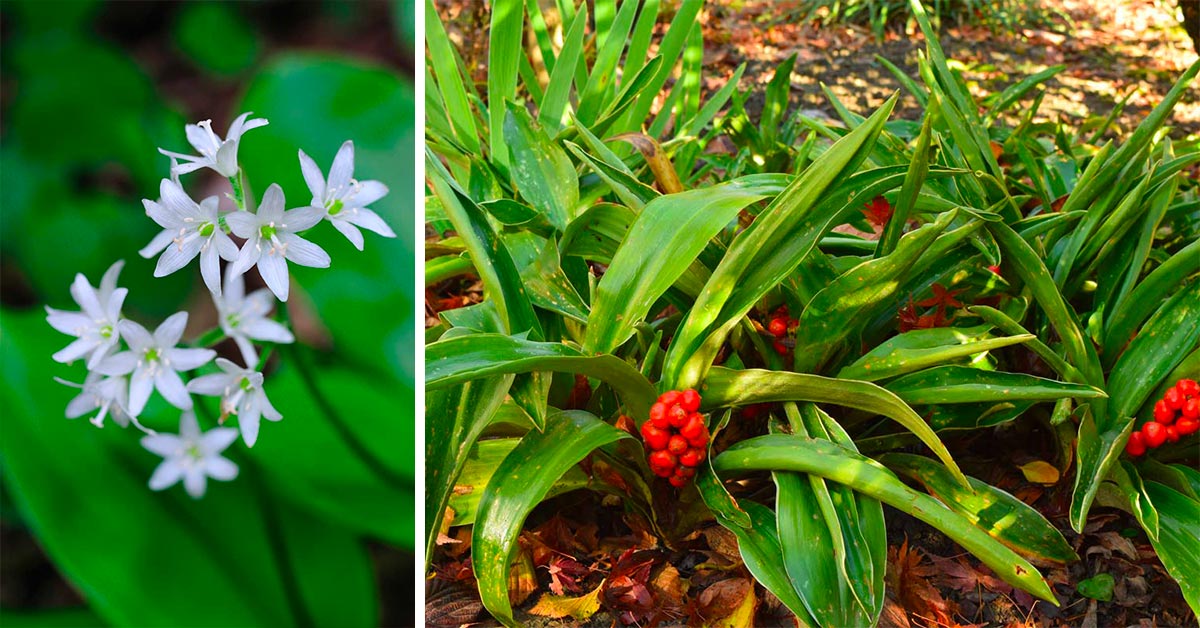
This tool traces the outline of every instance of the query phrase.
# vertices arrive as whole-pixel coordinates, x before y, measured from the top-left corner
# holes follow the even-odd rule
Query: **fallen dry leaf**
[[[600,609],[599,594],[605,583],[601,582],[593,591],[578,597],[547,595],[542,596],[534,607],[529,610],[531,614],[558,619],[568,616],[578,620],[586,620],[596,613]]]
[[[1040,460],[1035,460],[1019,466],[1027,481],[1045,485],[1052,485],[1057,483],[1060,478],[1059,470],[1050,463]]]

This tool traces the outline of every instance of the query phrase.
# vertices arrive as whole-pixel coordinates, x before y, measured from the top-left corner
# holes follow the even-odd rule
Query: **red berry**
[[[1128,455],[1135,457],[1143,455],[1146,451],[1146,447],[1143,434],[1141,431],[1136,431],[1131,434],[1126,445],[1125,450]]]
[[[679,456],[680,464],[685,467],[692,468],[696,467],[702,460],[701,449],[689,449]]]
[[[1180,418],[1173,426],[1178,434],[1181,436],[1187,436],[1200,430],[1200,419],[1184,418]]]
[[[1166,439],[1166,428],[1160,424],[1155,422],[1145,423],[1142,429],[1143,436],[1145,443],[1148,448],[1156,448],[1162,445]]]
[[[787,320],[782,318],[774,318],[769,322],[768,330],[770,334],[776,337],[780,337],[785,335],[787,331]]]
[[[786,355],[788,351],[788,347],[780,341],[774,341],[773,346],[774,350],[780,355]]]
[[[677,488],[681,488],[687,484],[688,478],[680,476],[674,475],[667,479],[671,485]]]
[[[1169,425],[1175,421],[1175,411],[1167,407],[1165,401],[1161,400],[1155,403],[1153,414],[1155,421],[1164,425]]]
[[[698,392],[693,389],[687,389],[682,392],[679,403],[688,412],[695,412],[700,408],[701,402],[701,398]]]
[[[680,395],[680,391],[669,391],[659,396],[658,401],[669,407],[678,403]]]
[[[693,468],[684,466],[680,466],[676,471],[675,474],[682,477],[689,478],[693,477],[697,471]]]
[[[693,439],[701,434],[705,426],[703,416],[698,413],[692,413],[680,429],[680,435],[687,439]]]
[[[1167,390],[1162,399],[1170,410],[1179,410],[1182,406],[1185,398],[1177,386]]]
[[[677,457],[664,449],[655,451],[650,454],[648,458],[651,467],[656,467],[672,469],[677,465]]]
[[[670,437],[667,449],[671,454],[679,455],[686,451],[688,447],[688,442],[681,436],[676,435]]]
[[[1177,428],[1173,426],[1168,426],[1164,429],[1166,436],[1166,442],[1174,443],[1178,441],[1180,436],[1177,431]]]
[[[1194,380],[1188,379],[1181,379],[1176,384],[1176,389],[1177,387],[1184,396],[1200,396],[1200,383],[1198,383]]]
[[[678,428],[682,427],[687,419],[688,413],[681,405],[674,405],[668,410],[667,417],[669,423],[671,427]]]
[[[1195,420],[1200,419],[1200,397],[1192,397],[1186,400],[1182,408],[1181,413],[1183,418]]]
[[[687,438],[689,445],[695,447],[704,447],[708,444],[709,438],[709,433],[707,427],[703,426],[700,434],[693,438]]]
[[[657,427],[665,429],[668,425],[666,419],[667,405],[661,402],[657,402],[650,407],[649,420]]]
[[[648,447],[653,450],[661,450],[667,448],[670,438],[670,431],[662,429],[648,421],[641,427],[641,432],[644,440]]]
[[[657,477],[667,478],[672,476],[674,472],[674,467],[657,467],[651,466],[651,470]]]

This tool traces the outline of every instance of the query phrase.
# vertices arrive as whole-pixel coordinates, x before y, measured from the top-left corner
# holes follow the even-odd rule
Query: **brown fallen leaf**
[[[930,578],[940,571],[932,565],[924,562],[923,555],[919,549],[909,547],[906,539],[900,547],[889,546],[888,558],[887,582],[897,593],[897,600],[908,612],[912,621],[922,626],[954,626],[953,616],[957,608],[941,596],[940,592],[930,583]]]
[[[1052,485],[1057,483],[1060,478],[1060,474],[1057,468],[1047,462],[1040,460],[1035,460],[1019,466],[1027,481],[1045,485]]]

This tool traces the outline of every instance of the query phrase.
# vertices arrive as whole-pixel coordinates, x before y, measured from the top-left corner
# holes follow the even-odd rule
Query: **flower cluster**
[[[1179,438],[1200,431],[1200,384],[1190,379],[1179,379],[1154,406],[1154,420],[1144,424],[1140,430],[1132,432],[1126,444],[1126,453],[1135,457],[1145,454],[1148,449],[1154,449],[1168,442],[1172,443],[1177,442]]]
[[[295,338],[285,324],[271,318],[277,300],[286,301],[289,295],[288,262],[313,267],[329,267],[331,259],[323,249],[300,234],[326,220],[360,250],[364,247],[359,227],[390,238],[396,235],[368,206],[389,192],[381,182],[354,180],[354,146],[350,140],[341,145],[326,178],[316,163],[300,150],[300,168],[312,197],[307,205],[287,210],[283,190],[275,183],[267,188],[256,211],[236,156],[243,133],[269,123],[246,112],[234,120],[224,140],[212,130],[211,120],[185,126],[187,139],[199,156],[159,150],[172,159],[170,178],[161,180],[158,199],[142,201],[147,215],[163,229],[140,253],[145,259],[160,255],[153,275],[158,278],[181,270],[199,256],[200,274],[213,299],[219,328],[201,336],[212,342],[180,345],[190,315],[178,311],[151,331],[121,313],[128,291],[116,286],[124,261],[113,264],[95,287],[79,273],[69,291],[81,310],[75,313],[47,308],[48,324],[76,339],[52,357],[65,364],[84,358],[88,373],[82,385],[58,380],[82,390],[65,408],[68,419],[95,413],[90,422],[101,428],[109,415],[123,428],[132,423],[144,432],[142,447],[164,458],[148,482],[151,489],[162,490],[182,481],[189,496],[203,496],[208,478],[227,481],[237,477],[237,465],[220,455],[240,436],[248,448],[257,442],[260,419],[282,420],[264,391],[265,354],[261,359],[255,343],[291,344]],[[183,188],[180,176],[208,167],[230,180],[235,210],[222,212],[216,195],[195,202]],[[139,419],[155,390],[168,403],[181,411],[179,435],[160,434],[143,426]],[[218,427],[202,432],[194,411],[193,394],[218,397],[222,425],[230,414],[237,416],[237,428]],[[209,345],[232,339],[245,366],[219,356]],[[246,295],[244,273],[256,266],[266,287]],[[214,361],[220,371],[185,380]],[[227,262],[222,276],[221,259]]]
[[[649,418],[641,427],[641,433],[647,446],[651,451],[648,457],[650,468],[655,475],[668,479],[672,486],[683,487],[695,473],[695,469],[705,458],[710,435],[703,416],[698,412],[701,402],[700,396],[694,388],[681,391],[670,391],[661,395],[656,403],[652,405]]]
[[[788,334],[794,332],[799,322],[797,319],[790,318],[788,307],[782,304],[774,313],[767,326],[767,332],[774,337],[773,346],[774,350],[781,356],[786,356],[790,349],[789,342],[786,338]]]

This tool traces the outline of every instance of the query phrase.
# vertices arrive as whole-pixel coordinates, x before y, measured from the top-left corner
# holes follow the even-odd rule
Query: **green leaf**
[[[478,505],[484,489],[494,475],[499,465],[520,442],[520,438],[503,438],[476,441],[461,472],[455,482],[455,486],[448,505],[454,512],[454,518],[450,526],[470,525],[474,523]],[[587,487],[591,479],[578,467],[571,467],[548,491],[546,499],[573,490]]]
[[[1146,481],[1145,486],[1146,494],[1160,515],[1158,539],[1151,542],[1171,577],[1180,585],[1184,597],[1193,613],[1200,614],[1200,557],[1195,550],[1196,539],[1200,537],[1200,503],[1158,482]]]
[[[636,219],[595,290],[584,346],[586,353],[607,353],[624,343],[634,332],[634,326],[648,315],[651,306],[687,269],[714,236],[731,222],[744,207],[782,190],[782,177],[775,175],[754,175],[729,181],[712,187],[663,196],[648,203]]]
[[[1057,602],[1050,588],[1033,565],[933,498],[910,489],[885,468],[874,461],[829,442],[785,435],[767,435],[744,440],[732,446],[714,459],[713,466],[716,471],[788,470],[812,474],[843,484],[922,520],[938,529],[978,558],[1006,582],[1053,604]]]
[[[0,393],[6,401],[5,420],[0,423],[0,452],[4,459],[5,482],[29,527],[56,566],[87,599],[90,607],[111,625],[289,625],[370,624],[376,620],[373,574],[363,544],[342,526],[319,518],[267,489],[262,470],[236,444],[225,453],[241,467],[241,476],[231,482],[210,482],[203,500],[190,499],[179,486],[160,492],[151,491],[146,483],[160,459],[139,447],[137,434],[110,423],[100,431],[85,422],[63,419],[63,409],[76,392],[53,381],[51,375],[65,372],[48,357],[63,345],[62,335],[49,328],[41,312],[17,313],[5,309],[0,320]],[[180,412],[153,402],[141,416],[146,423],[174,430]],[[236,534],[212,523],[216,521],[236,522]],[[197,597],[222,600],[220,604],[196,604]],[[172,574],[169,578],[146,578],[147,573]]]
[[[498,3],[492,7],[489,34],[487,86],[487,101],[491,110],[488,116],[491,160],[502,170],[507,170],[512,160],[509,155],[504,129],[507,116],[503,114],[505,105],[516,96],[520,63],[524,55],[522,40],[524,32],[524,8],[523,3],[513,0]]]
[[[1106,573],[1102,573],[1095,576],[1079,581],[1076,587],[1077,592],[1081,595],[1088,598],[1104,602],[1110,602],[1113,597],[1113,591],[1115,583],[1115,578],[1110,574]]]
[[[239,13],[237,5],[213,3],[198,3],[185,6],[179,15],[174,27],[174,40],[185,55],[202,68],[221,75],[235,74],[249,68],[255,61],[261,49],[255,33]],[[221,33],[220,45],[213,45],[213,33]]]
[[[966,490],[939,464],[922,456],[898,453],[889,453],[878,458],[879,462],[896,472],[919,481],[930,493],[951,509],[962,515],[993,537],[1027,558],[1064,563],[1076,561],[1079,557],[1059,531],[1036,510],[1005,491],[968,476],[972,490]]]
[[[427,569],[433,557],[438,533],[441,529],[444,513],[457,478],[465,465],[472,447],[505,399],[514,379],[513,375],[506,374],[470,381],[446,389],[426,389],[425,436],[425,560]]]
[[[584,374],[601,380],[610,385],[628,407],[631,416],[640,421],[648,417],[650,408],[657,396],[655,389],[636,368],[617,357],[609,354],[587,355],[564,344],[545,342],[536,342],[498,334],[474,334],[436,342],[425,347],[425,385],[427,391],[441,388],[480,378],[502,374],[544,371],[561,371]]]
[[[787,277],[815,247],[828,226],[829,216],[818,215],[816,211],[826,191],[837,181],[856,169],[873,150],[876,138],[897,100],[895,94],[863,124],[830,147],[762,211],[750,226],[738,234],[672,340],[663,369],[663,381],[668,388],[685,388],[701,380],[730,332],[763,296]]]
[[[966,366],[951,365],[932,368],[905,376],[888,383],[886,387],[906,402],[914,405],[935,404],[970,403],[986,401],[1027,400],[1056,400],[1062,398],[1090,399],[1107,397],[1103,390],[1086,385],[1066,383],[1025,374],[983,370]]]
[[[538,120],[543,127],[555,133],[564,123],[574,72],[579,63],[583,46],[585,28],[588,22],[587,15],[587,6],[585,2],[571,23],[559,55],[555,60],[546,91],[540,106]]]
[[[457,54],[440,19],[433,0],[426,0],[425,9],[425,22],[426,44],[431,52],[427,58],[432,66],[437,78],[437,86],[456,136],[457,141],[470,153],[477,154],[481,152],[478,134],[462,77],[456,60]]]
[[[579,182],[574,166],[561,146],[551,141],[544,131],[536,126],[523,105],[508,101],[504,118],[504,139],[512,158],[511,173],[515,184],[521,196],[546,217],[560,231],[575,217],[575,209],[579,202]]]
[[[857,409],[889,417],[899,423],[918,437],[942,460],[958,480],[966,487],[967,481],[947,450],[927,423],[898,397],[889,391],[869,382],[836,379],[806,374],[754,369],[736,370],[714,367],[710,371],[701,391],[704,407],[709,408],[789,401],[807,401],[833,404]]]
[[[1149,273],[1132,291],[1113,314],[1105,327],[1104,355],[1108,363],[1114,363],[1123,350],[1125,345],[1134,335],[1135,330],[1159,307],[1163,299],[1174,290],[1187,278],[1198,273],[1196,260],[1200,253],[1200,240],[1196,240],[1173,255],[1165,262]]]
[[[564,411],[549,416],[545,432],[531,431],[499,466],[481,497],[472,542],[472,559],[482,603],[494,617],[509,626],[520,626],[513,618],[508,596],[509,566],[519,533],[529,512],[543,499],[556,481],[571,468],[595,449],[631,436],[582,411]]]
[[[923,369],[1007,346],[1025,343],[1037,337],[1031,334],[1023,334],[997,338],[987,338],[991,325],[970,328],[944,328],[918,329],[900,334],[882,343],[853,363],[843,368],[838,374],[838,378],[877,381]]]

